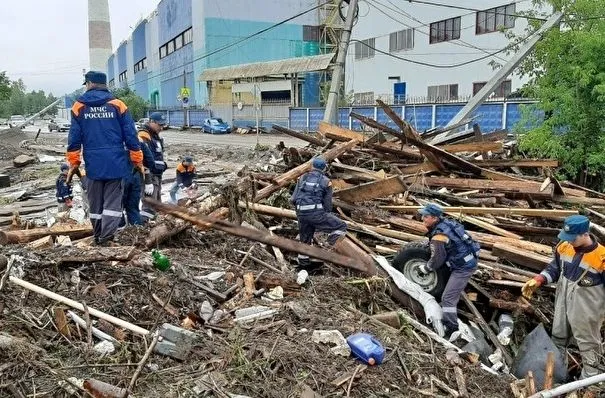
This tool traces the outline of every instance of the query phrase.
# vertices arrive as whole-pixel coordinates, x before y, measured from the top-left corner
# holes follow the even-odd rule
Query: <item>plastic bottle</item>
[[[514,321],[510,314],[504,313],[500,315],[498,320],[499,334],[496,336],[502,345],[508,345],[510,342],[510,337],[512,334],[514,326]]]
[[[347,342],[349,345],[354,356],[369,365],[377,365],[381,364],[384,358],[385,350],[381,343],[372,336],[372,335],[364,333],[358,333],[348,337]]]
[[[162,271],[166,271],[171,267],[171,263],[169,258],[158,251],[153,249],[152,253],[153,263],[154,267]]]

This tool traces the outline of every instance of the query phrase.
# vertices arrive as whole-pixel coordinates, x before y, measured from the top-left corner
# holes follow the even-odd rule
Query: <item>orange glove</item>
[[[539,274],[533,278],[526,282],[522,288],[522,294],[525,298],[530,299],[535,291],[541,286],[546,283],[546,279],[543,275]]]

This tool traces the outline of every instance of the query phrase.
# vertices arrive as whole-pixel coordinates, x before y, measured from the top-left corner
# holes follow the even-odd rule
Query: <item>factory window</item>
[[[428,101],[437,101],[456,100],[458,97],[458,84],[445,84],[447,85],[442,85],[428,86]]]
[[[192,28],[188,28],[183,34],[183,45],[185,45],[190,43],[193,41],[193,37]]]
[[[146,58],[143,58],[141,61],[137,62],[134,66],[134,72],[135,74],[140,71],[146,68]]]
[[[460,39],[461,21],[461,17],[457,17],[449,19],[436,22],[430,24],[430,35],[429,39],[430,44],[448,41],[453,40]]]
[[[407,29],[391,33],[389,40],[389,51],[393,52],[401,50],[408,50],[413,49],[414,45],[414,29]]]
[[[119,82],[123,82],[127,80],[127,71],[125,71],[119,74]]]
[[[113,88],[115,85],[115,81],[116,80],[113,79],[109,80],[108,85],[109,88]]]
[[[169,41],[160,47],[160,60],[168,55],[169,55],[183,47],[188,44],[192,42],[193,38],[192,32],[192,28],[190,28],[185,31]]]
[[[476,15],[476,34],[481,34],[495,32],[505,28],[513,28],[515,25],[515,15],[516,9],[515,2],[511,4],[477,12]]]
[[[500,84],[498,88],[495,89],[491,96],[499,98],[504,98],[508,96],[512,93],[512,84],[511,80],[505,80]],[[473,95],[475,95],[485,86],[486,82],[474,82],[473,85]]]
[[[354,96],[354,103],[357,105],[373,105],[375,104],[374,97],[374,92],[361,92],[359,93],[355,93]]]
[[[375,38],[365,39],[367,40],[355,41],[355,59],[365,59],[374,57],[375,53]]]

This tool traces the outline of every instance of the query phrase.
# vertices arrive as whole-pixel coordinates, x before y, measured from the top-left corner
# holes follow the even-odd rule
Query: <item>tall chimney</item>
[[[108,59],[112,53],[112,46],[109,11],[108,0],[88,0],[88,19],[89,41],[89,56],[90,70],[106,72]]]

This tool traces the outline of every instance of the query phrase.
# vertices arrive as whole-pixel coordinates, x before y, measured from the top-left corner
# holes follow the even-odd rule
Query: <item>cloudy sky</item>
[[[82,69],[88,67],[87,0],[2,0],[2,13],[0,25],[0,72],[5,70],[11,79],[23,78],[28,90],[42,90],[53,93],[57,96],[70,92],[80,87],[82,80]],[[109,0],[113,49],[131,33],[137,21],[147,16],[158,4],[160,0]]]

